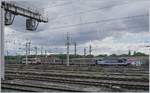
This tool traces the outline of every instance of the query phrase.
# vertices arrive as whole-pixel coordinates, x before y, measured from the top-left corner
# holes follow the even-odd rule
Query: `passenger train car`
[[[118,58],[112,59],[106,58],[106,59],[90,58],[72,58],[74,59],[70,59],[70,65],[103,65],[107,66],[111,65],[124,66],[130,65],[132,62],[127,59],[123,58]],[[60,58],[51,57],[49,58],[28,58],[27,60],[27,64],[44,64],[59,65],[66,65],[67,61],[66,60],[58,59]],[[23,58],[22,61],[23,64],[26,64],[26,58]]]
[[[22,60],[22,64],[38,64],[42,61],[38,58],[26,58],[28,59],[24,58]]]

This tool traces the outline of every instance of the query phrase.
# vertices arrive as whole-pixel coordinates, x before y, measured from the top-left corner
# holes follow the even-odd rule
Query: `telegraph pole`
[[[47,50],[45,50],[45,58],[47,58]]]
[[[31,48],[30,50],[31,42],[31,41],[27,42],[26,43],[26,64],[28,64],[28,55],[29,57],[30,53]]]
[[[30,55],[31,47],[31,41],[28,42],[29,51],[29,55]]]
[[[86,56],[86,48],[84,48],[84,56]]]
[[[5,46],[6,51],[6,55],[7,57],[9,52],[8,49],[8,41],[6,39]]]
[[[89,48],[89,55],[92,55],[92,47],[90,43]]]
[[[71,65],[69,63],[69,51],[70,41],[70,37],[68,31],[67,34],[67,66]]]
[[[0,26],[0,31],[1,29],[0,34],[0,60],[1,64],[0,62],[1,70],[1,79],[4,80],[5,78],[5,72],[4,68],[5,70],[5,65],[4,52],[4,15],[5,13],[4,8],[1,7],[2,6],[0,2],[0,18],[1,18],[0,21],[1,25]]]
[[[77,46],[76,48],[77,45],[75,41],[74,45],[74,49],[75,47],[74,52],[75,54],[73,55],[77,56]]]
[[[28,43],[26,41],[26,64],[28,64]]]
[[[9,56],[9,51],[7,49],[7,56]]]
[[[43,46],[41,46],[41,57],[43,54]]]
[[[37,58],[37,47],[35,47],[35,54]]]

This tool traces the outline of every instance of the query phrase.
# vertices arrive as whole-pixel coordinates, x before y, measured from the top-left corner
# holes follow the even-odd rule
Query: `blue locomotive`
[[[106,59],[104,60],[100,59],[96,60],[96,64],[99,65],[111,65],[124,66],[130,65],[130,64],[127,59],[123,58],[121,59]]]

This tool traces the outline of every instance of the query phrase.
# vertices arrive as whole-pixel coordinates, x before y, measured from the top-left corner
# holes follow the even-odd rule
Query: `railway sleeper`
[[[119,81],[123,81],[121,80],[128,81],[138,81],[145,82],[149,82],[149,79],[143,77],[141,78],[127,78],[117,77],[107,76],[109,75],[105,76],[93,76],[81,75],[77,75],[65,74],[67,75],[61,74],[55,74],[49,73],[47,74],[43,73],[39,73],[27,72],[5,72],[9,74],[10,73],[10,74],[13,73],[17,75],[20,75],[18,74],[22,75],[26,74],[24,75],[34,75],[32,74],[37,75],[45,76],[56,77],[68,77],[75,78],[90,79],[99,79],[103,80],[101,79],[106,80],[106,79],[109,80],[116,80],[117,79]]]
[[[118,83],[108,82],[98,81],[100,82],[95,81],[91,81],[83,80],[85,81],[81,80],[65,79],[52,78],[48,77],[50,78],[42,77],[37,77],[29,76],[31,77],[27,76],[29,77],[16,76],[18,77],[14,76],[9,76],[11,77],[7,77],[7,79],[18,79],[33,80],[40,81],[55,82],[65,83],[80,84],[88,85],[99,86],[103,86],[107,87],[111,88],[109,87],[114,88],[110,86],[118,86],[122,88],[132,89],[136,89],[149,90],[149,85],[145,85],[141,84],[140,85],[132,84],[133,85],[126,83]]]
[[[40,92],[38,91],[43,92],[44,91],[45,92],[50,91],[48,92],[57,91],[72,92],[86,92],[84,91],[72,89],[60,88],[53,87],[51,86],[49,87],[48,85],[47,87],[45,86],[34,85],[28,84],[22,84],[12,83],[8,83],[4,82],[6,83],[3,82],[2,84],[2,88],[7,89],[12,89],[24,91],[31,92]]]

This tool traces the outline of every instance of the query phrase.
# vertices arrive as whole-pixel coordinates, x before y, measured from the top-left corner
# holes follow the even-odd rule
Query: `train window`
[[[121,63],[124,61],[120,59],[120,60],[117,61]]]
[[[122,59],[125,61],[127,61],[127,59]]]

